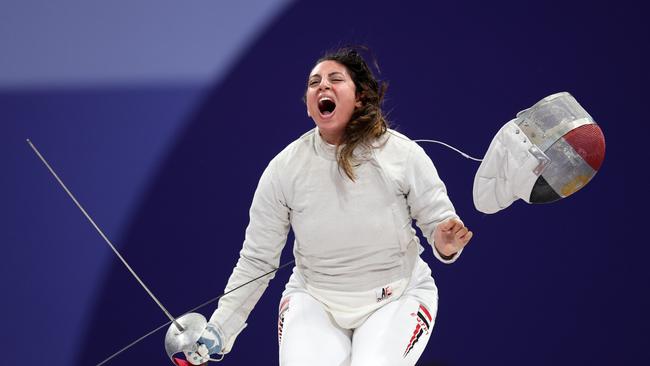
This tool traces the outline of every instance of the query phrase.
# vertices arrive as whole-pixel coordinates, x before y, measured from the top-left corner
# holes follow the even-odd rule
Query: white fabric
[[[306,284],[304,278],[301,276],[300,271],[294,270],[283,294],[283,298],[287,297],[294,293],[299,292],[307,293],[321,304],[339,327],[346,329],[354,329],[364,322],[370,314],[394,299],[400,297],[404,292],[408,283],[409,278],[403,278],[383,285],[374,289],[362,291],[339,291],[323,289]],[[381,291],[388,289],[390,295],[381,298]]]
[[[476,209],[484,213],[490,214],[495,213],[509,206],[519,198],[529,203],[530,195],[533,187],[543,169],[539,168],[549,161],[537,147],[532,143],[512,119],[502,127],[495,136],[492,141],[475,176],[473,190],[473,199]]]
[[[391,130],[370,150],[355,151],[360,164],[355,168],[356,182],[350,181],[338,167],[334,153],[335,147],[324,142],[315,128],[288,146],[272,160],[260,179],[250,210],[250,221],[238,262],[229,280],[226,291],[278,266],[280,254],[291,226],[295,235],[294,252],[296,268],[308,286],[324,290],[357,292],[372,290],[385,284],[409,277],[418,254],[419,242],[411,225],[413,218],[429,242],[433,244],[433,233],[439,223],[457,215],[433,164],[422,148],[407,138]],[[242,288],[222,298],[210,321],[221,325],[226,337],[224,352],[229,352],[236,336],[244,328],[247,317],[267,286],[272,275]],[[453,259],[443,262],[450,263],[458,258],[460,251]]]
[[[379,302],[383,304],[365,315],[364,320],[352,329],[341,327],[327,306],[315,298],[307,288],[291,287],[301,284],[295,280],[298,274],[294,272],[281,301],[278,325],[280,350],[279,355],[281,366],[361,366],[372,365],[413,366],[421,355],[429,339],[435,321],[438,299],[437,290],[429,268],[422,260],[418,259],[413,275],[403,295],[388,298]],[[420,306],[425,307],[426,311],[421,310]]]

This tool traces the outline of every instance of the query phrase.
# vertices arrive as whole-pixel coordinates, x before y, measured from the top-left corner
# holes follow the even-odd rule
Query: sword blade
[[[92,225],[121,261],[132,275],[163,312],[177,328],[181,333],[184,329],[175,319],[145,284],[127,262],[91,217],[74,196],[40,152],[32,142],[28,138],[27,141],[28,144],[64,190],[73,201],[87,219]]]

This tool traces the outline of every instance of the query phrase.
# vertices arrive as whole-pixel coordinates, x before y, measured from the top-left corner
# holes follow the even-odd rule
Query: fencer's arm
[[[262,274],[270,271],[278,267],[282,250],[286,242],[290,226],[289,211],[279,183],[276,158],[271,161],[259,181],[249,213],[250,221],[245,234],[245,238],[239,259],[228,281],[226,292]],[[217,308],[209,321],[220,325],[225,334],[223,354],[229,352],[237,336],[246,325],[246,321],[251,311],[262,295],[274,275],[270,275],[241,288],[221,298]]]
[[[443,263],[449,264],[455,262],[463,251],[462,246],[457,246],[458,251],[451,251],[452,247],[440,242],[449,236],[437,236],[438,227],[449,220],[454,219],[462,224],[462,222],[456,213],[453,205],[448,196],[445,185],[440,178],[434,165],[429,157],[419,145],[413,144],[405,169],[404,177],[408,190],[406,197],[410,210],[411,216],[416,220],[416,224],[421,230],[433,248],[434,256]],[[447,227],[443,225],[440,229],[441,234]]]

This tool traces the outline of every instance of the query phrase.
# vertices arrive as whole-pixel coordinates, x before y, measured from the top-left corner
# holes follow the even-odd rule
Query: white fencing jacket
[[[354,292],[368,290],[389,282],[409,277],[420,248],[419,241],[412,226],[413,218],[431,245],[435,229],[440,222],[453,217],[458,217],[432,162],[420,146],[393,130],[389,130],[371,149],[360,147],[356,152],[355,181],[351,181],[338,166],[335,156],[336,147],[325,142],[315,128],[289,145],[270,162],[259,181],[250,210],[250,218],[239,260],[227,284],[226,291],[277,267],[290,228],[294,231],[295,241],[293,251],[296,261],[296,269],[309,286],[325,290]],[[229,352],[236,337],[246,325],[248,316],[266,288],[272,276],[268,276],[220,298],[219,305],[209,321],[220,325],[226,336],[224,353]],[[451,260],[443,260],[434,248],[435,257],[447,264],[458,259],[460,252]]]

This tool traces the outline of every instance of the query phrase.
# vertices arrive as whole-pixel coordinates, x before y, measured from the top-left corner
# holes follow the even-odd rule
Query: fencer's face
[[[343,134],[345,127],[349,121],[356,107],[360,106],[356,96],[356,90],[355,85],[346,67],[336,61],[326,60],[316,65],[309,75],[306,96],[307,113],[315,122],[322,136],[328,143],[335,144],[339,142]]]

